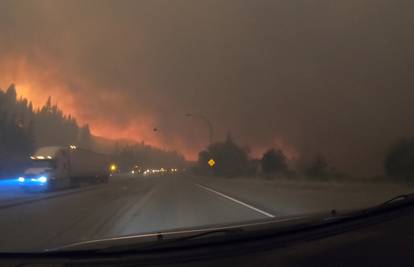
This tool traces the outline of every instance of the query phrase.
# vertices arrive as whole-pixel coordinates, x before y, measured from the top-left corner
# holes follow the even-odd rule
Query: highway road
[[[301,185],[290,183],[280,183],[243,179],[226,179],[195,177],[181,174],[160,176],[143,176],[119,175],[111,178],[109,183],[101,185],[68,190],[52,193],[25,193],[9,185],[9,190],[0,189],[0,251],[33,251],[59,247],[70,243],[95,239],[205,226],[211,226],[253,221],[264,219],[281,219],[287,216],[336,209],[348,209],[373,205],[397,194],[413,192],[412,188],[401,186],[377,188],[374,193],[368,195],[367,186],[345,186]]]

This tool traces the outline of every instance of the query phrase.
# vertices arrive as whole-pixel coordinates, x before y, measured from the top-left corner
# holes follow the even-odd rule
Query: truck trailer
[[[23,187],[40,187],[49,191],[72,187],[77,187],[84,183],[104,183],[108,181],[109,173],[109,162],[107,156],[90,150],[79,148],[74,145],[66,147],[52,146],[39,148],[31,157],[31,166],[25,170],[23,175],[17,179]]]

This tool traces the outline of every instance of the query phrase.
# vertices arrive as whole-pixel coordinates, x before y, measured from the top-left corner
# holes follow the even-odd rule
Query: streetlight
[[[186,116],[189,117],[196,117],[200,119],[207,125],[209,133],[209,144],[212,144],[213,138],[213,128],[212,124],[209,119],[205,116],[201,114],[199,114],[187,113]]]

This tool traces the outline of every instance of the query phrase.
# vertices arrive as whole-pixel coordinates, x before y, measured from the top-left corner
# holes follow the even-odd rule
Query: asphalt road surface
[[[363,207],[375,204],[395,195],[414,191],[406,187],[391,187],[377,188],[369,195],[368,188],[372,191],[372,187],[364,186],[305,185],[290,183],[279,183],[242,179],[225,179],[194,177],[182,174],[159,176],[143,176],[121,175],[113,177],[108,184],[80,188],[51,193],[23,192],[11,185],[1,184],[0,195],[0,251],[35,251],[55,248],[75,242],[112,237],[206,226],[212,226],[268,219],[277,219],[292,215],[297,215],[333,209],[349,209]]]

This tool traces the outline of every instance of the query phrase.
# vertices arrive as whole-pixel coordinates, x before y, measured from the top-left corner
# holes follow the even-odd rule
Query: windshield
[[[414,76],[413,1],[357,0],[340,1],[192,0],[91,1],[39,0],[22,1],[2,0],[0,4],[0,234],[0,252],[42,251],[76,242],[169,231],[227,226],[322,213],[344,212],[376,205],[398,195],[414,193]],[[35,168],[53,167],[53,172],[36,172]]]

